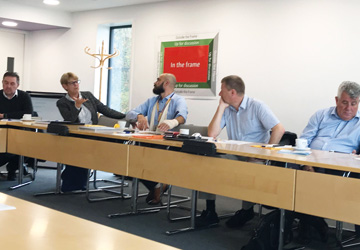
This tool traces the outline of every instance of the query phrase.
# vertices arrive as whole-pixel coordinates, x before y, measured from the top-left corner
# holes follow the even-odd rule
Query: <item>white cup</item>
[[[32,116],[31,114],[24,114],[23,116],[23,120],[31,120]]]
[[[307,140],[305,139],[296,139],[296,148],[303,149],[307,148],[308,144]]]
[[[126,125],[126,121],[122,120],[118,121],[119,126],[121,129],[125,128]]]
[[[179,131],[181,135],[189,135],[189,129],[180,129],[180,131]]]

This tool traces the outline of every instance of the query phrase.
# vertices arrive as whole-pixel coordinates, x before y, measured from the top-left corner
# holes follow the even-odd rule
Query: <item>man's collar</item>
[[[18,95],[18,91],[17,88],[13,96],[10,98],[6,95],[4,91],[3,92],[4,97],[8,99],[9,100],[10,100],[16,96]]]
[[[241,110],[242,109],[246,109],[249,97],[248,99],[248,97],[245,93],[242,101],[240,105]]]
[[[241,109],[245,110],[247,107],[249,97],[245,94],[244,95],[239,107],[239,110]],[[238,112],[238,110],[234,107],[230,105],[230,108],[237,112]]]
[[[162,99],[166,100],[167,100],[175,94],[173,91],[172,93],[171,93],[165,97],[163,98],[161,98],[161,95],[159,95],[159,100],[164,100]]]

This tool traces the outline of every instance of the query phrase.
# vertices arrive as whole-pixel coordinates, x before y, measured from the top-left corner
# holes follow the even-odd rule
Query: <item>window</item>
[[[114,48],[118,49],[120,53],[118,56],[109,60],[109,67],[111,67],[111,70],[109,70],[108,81],[108,86],[107,103],[110,108],[123,112],[129,111],[129,94],[130,75],[131,53],[131,36],[132,26],[127,24],[127,26],[113,27],[110,28],[110,53],[114,53]]]

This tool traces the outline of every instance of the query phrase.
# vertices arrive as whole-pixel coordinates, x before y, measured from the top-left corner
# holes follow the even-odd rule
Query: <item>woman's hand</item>
[[[85,102],[89,100],[85,98],[79,98],[73,97],[73,98],[75,101],[75,105],[78,109],[82,107],[80,106]]]

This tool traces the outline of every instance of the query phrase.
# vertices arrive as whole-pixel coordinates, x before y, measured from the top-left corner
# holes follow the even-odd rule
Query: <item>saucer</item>
[[[312,149],[308,147],[306,148],[300,148],[294,147],[294,150],[297,151],[309,151]]]
[[[24,120],[26,119],[20,119],[20,121],[25,122],[33,122],[36,120],[34,119],[26,120],[28,119]]]

